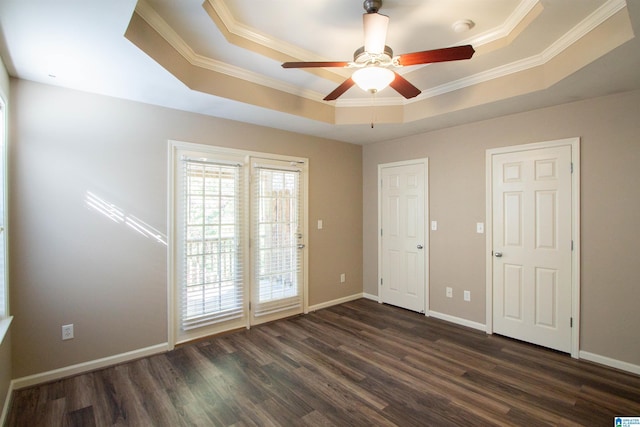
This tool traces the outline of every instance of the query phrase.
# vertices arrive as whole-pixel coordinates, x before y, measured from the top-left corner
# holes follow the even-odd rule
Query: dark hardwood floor
[[[8,426],[271,426],[275,425],[340,426],[472,426],[505,425],[526,426],[559,425],[612,426],[614,416],[640,416],[640,377],[574,359],[569,356],[501,337],[494,336],[363,299],[302,316],[283,320],[180,347],[170,352],[31,388],[16,391],[7,421]]]

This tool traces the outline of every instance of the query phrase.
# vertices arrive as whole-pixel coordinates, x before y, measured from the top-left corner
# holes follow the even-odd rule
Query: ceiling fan
[[[357,68],[352,76],[346,80],[323,99],[327,101],[335,100],[356,84],[364,90],[375,93],[389,86],[408,99],[418,95],[422,92],[402,76],[395,72],[391,68],[430,63],[470,59],[475,51],[471,45],[467,45],[403,54],[394,58],[392,49],[385,45],[389,17],[378,13],[383,0],[365,0],[363,6],[366,12],[363,16],[364,40],[364,45],[355,51],[353,61],[286,62],[282,64],[282,68],[311,68],[334,67]]]

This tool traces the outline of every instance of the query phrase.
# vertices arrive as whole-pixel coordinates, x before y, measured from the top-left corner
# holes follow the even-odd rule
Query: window
[[[170,343],[175,344],[220,332],[303,312],[306,292],[305,210],[306,204],[306,159],[277,156],[170,141],[169,221]]]

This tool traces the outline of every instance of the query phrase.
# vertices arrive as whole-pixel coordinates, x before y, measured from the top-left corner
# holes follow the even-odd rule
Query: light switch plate
[[[317,223],[317,229],[319,230],[323,229],[323,220],[318,220]]]
[[[431,229],[432,231],[436,231],[437,229],[437,221],[431,221]]]
[[[482,234],[484,233],[484,223],[480,222],[479,221],[476,225],[476,229],[477,233]]]

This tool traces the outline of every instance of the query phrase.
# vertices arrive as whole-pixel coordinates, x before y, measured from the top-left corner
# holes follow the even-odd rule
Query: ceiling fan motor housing
[[[366,12],[369,13],[377,13],[381,7],[382,5],[382,0],[365,0],[363,3],[363,7]]]
[[[373,65],[386,66],[392,65],[393,51],[390,47],[385,45],[383,53],[374,55],[368,52],[366,52],[364,46],[360,47],[354,53],[354,63],[359,64]]]

